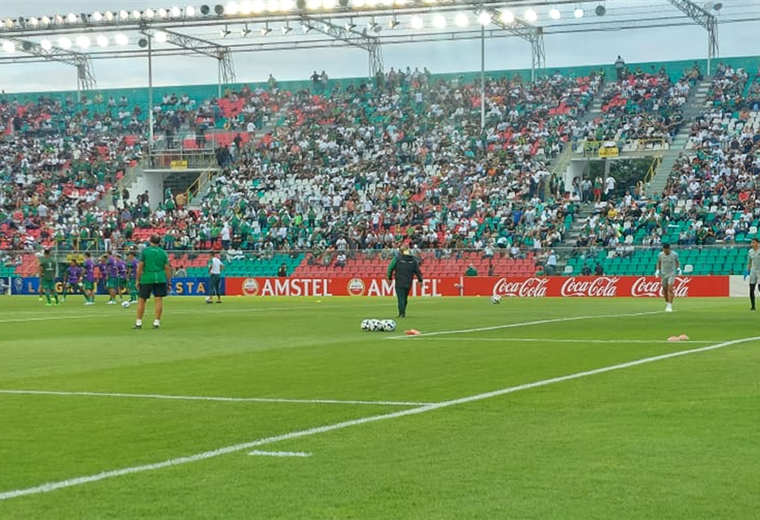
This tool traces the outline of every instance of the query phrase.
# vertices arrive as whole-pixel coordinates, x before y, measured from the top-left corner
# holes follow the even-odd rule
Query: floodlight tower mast
[[[719,56],[718,25],[716,16],[704,8],[696,4],[690,0],[669,0],[669,2],[683,12],[696,23],[706,29],[708,34],[708,46],[707,75],[711,75],[712,61]]]
[[[543,28],[532,25],[519,19],[515,19],[510,23],[504,23],[501,12],[493,8],[486,8],[481,11],[490,13],[492,23],[497,26],[527,41],[531,44],[531,54],[532,58],[531,75],[532,82],[536,80],[538,72],[545,67],[545,50],[543,32]]]

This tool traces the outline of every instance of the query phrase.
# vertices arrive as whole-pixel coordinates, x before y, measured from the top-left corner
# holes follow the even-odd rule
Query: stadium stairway
[[[666,185],[671,171],[679,156],[683,154],[694,154],[688,148],[691,125],[706,107],[708,91],[712,80],[707,78],[697,84],[684,107],[683,114],[684,120],[679,131],[674,137],[669,150],[663,153],[662,160],[653,177],[648,187],[648,194],[653,197],[661,194]]]
[[[577,241],[589,216],[594,212],[595,208],[594,204],[588,203],[580,206],[576,214],[566,240],[566,244],[577,244]]]

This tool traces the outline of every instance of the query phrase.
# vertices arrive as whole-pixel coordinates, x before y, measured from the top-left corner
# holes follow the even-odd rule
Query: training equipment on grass
[[[130,303],[129,301],[123,301],[121,304],[122,307],[126,309],[127,308],[129,308],[131,304]]]
[[[361,330],[365,331],[374,332],[392,332],[396,330],[396,324],[394,320],[365,319],[361,323]]]
[[[675,342],[680,341],[680,337],[678,336],[670,336],[667,341]]]
[[[414,329],[410,329],[405,332],[405,334],[409,336],[414,336],[419,335],[422,333],[419,331]]]
[[[491,298],[491,303],[494,304],[500,304],[501,300],[501,296],[499,295],[494,294]]]
[[[684,334],[682,334],[679,336],[679,340],[683,341],[688,340],[690,339],[688,335]]]

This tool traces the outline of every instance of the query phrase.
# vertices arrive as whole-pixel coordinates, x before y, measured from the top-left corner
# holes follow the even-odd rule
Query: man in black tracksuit
[[[395,286],[398,302],[399,317],[405,317],[408,295],[411,289],[413,280],[415,276],[419,282],[423,281],[422,274],[416,259],[411,254],[408,248],[405,247],[400,250],[400,255],[394,258],[389,265],[387,273],[387,279],[391,280],[395,271]]]

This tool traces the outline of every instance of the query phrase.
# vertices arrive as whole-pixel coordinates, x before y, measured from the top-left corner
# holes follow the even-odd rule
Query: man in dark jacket
[[[387,275],[387,279],[391,280],[395,271],[395,286],[398,302],[399,317],[405,317],[408,297],[415,275],[419,283],[423,281],[422,274],[416,259],[411,254],[410,250],[406,247],[402,247],[399,255],[392,260],[388,268]]]

